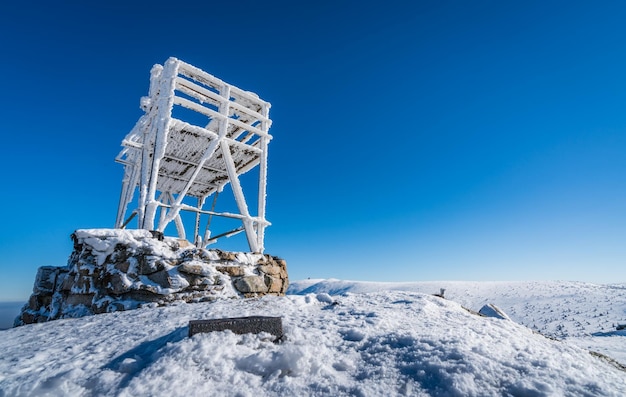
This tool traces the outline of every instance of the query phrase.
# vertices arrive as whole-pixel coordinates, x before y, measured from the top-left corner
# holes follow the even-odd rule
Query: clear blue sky
[[[286,258],[291,278],[337,278],[367,280],[505,280],[560,279],[599,282],[626,282],[626,23],[626,5],[622,2],[542,1],[388,1],[247,2],[107,2],[89,6],[80,1],[8,3],[0,11],[2,150],[1,158],[3,213],[0,235],[0,300],[26,300],[39,265],[64,265],[71,251],[70,233],[77,228],[113,227],[123,168],[114,162],[121,141],[140,116],[139,98],[147,93],[150,66],[175,56],[273,103],[267,217],[274,225],[267,229],[266,252]]]

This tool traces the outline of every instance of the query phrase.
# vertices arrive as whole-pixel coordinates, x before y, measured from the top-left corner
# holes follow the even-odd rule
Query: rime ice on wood
[[[115,160],[124,165],[124,175],[116,226],[123,229],[133,216],[138,218],[138,228],[162,231],[173,221],[180,238],[187,238],[180,211],[191,211],[196,213],[193,241],[199,247],[209,245],[221,237],[245,231],[251,252],[264,252],[264,228],[269,225],[265,218],[265,206],[268,144],[272,137],[268,132],[271,122],[269,115],[270,104],[260,99],[256,94],[239,89],[193,66],[171,57],[163,66],[157,64],[152,68],[149,95],[141,99],[141,106],[145,113],[122,142],[123,149]],[[243,223],[240,227],[213,237],[207,226],[207,233],[200,233],[200,214],[238,219]],[[251,213],[238,177],[259,165],[258,206],[255,217]],[[239,213],[215,212],[214,204],[218,194],[230,182]],[[205,125],[197,125],[191,121],[173,117],[172,111],[178,107],[185,108],[194,116],[202,115],[209,122]],[[126,219],[127,212],[136,190],[140,191],[136,207]],[[182,201],[189,197],[197,199],[196,206]],[[203,207],[209,196],[213,204],[210,210]]]

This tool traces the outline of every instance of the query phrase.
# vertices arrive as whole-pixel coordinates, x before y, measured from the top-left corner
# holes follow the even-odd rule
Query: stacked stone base
[[[179,301],[192,302],[203,302],[227,298],[244,298],[268,295],[284,295],[288,285],[288,279],[285,260],[265,254],[241,253],[199,249],[192,246],[187,242],[155,235],[145,230],[93,229],[89,230],[77,230],[72,236],[74,248],[66,267],[55,267],[47,266],[39,268],[31,297],[15,322],[15,326],[58,319],[133,309],[145,306],[160,306]]]

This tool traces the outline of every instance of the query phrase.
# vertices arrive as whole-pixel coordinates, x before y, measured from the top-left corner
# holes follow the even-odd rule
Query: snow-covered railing
[[[138,228],[162,231],[173,221],[180,238],[187,238],[180,211],[191,211],[196,213],[193,241],[198,246],[206,246],[220,237],[244,231],[252,252],[264,252],[264,230],[269,224],[265,218],[267,159],[268,144],[272,137],[268,133],[271,123],[269,116],[270,104],[260,99],[256,94],[242,90],[175,58],[169,58],[163,66],[157,64],[152,68],[149,95],[141,99],[141,106],[145,113],[122,142],[123,149],[115,160],[124,165],[124,177],[116,224],[119,229],[125,227],[133,216],[138,216]],[[210,229],[200,235],[200,214],[206,214],[242,220],[242,227],[212,238]],[[239,213],[218,212],[202,208],[207,198],[220,192],[230,182]],[[260,165],[258,188],[257,215],[252,215],[245,199],[239,176]],[[126,219],[126,213],[137,189],[139,192],[137,206]],[[190,120],[176,117],[178,110],[191,112]],[[183,202],[189,196],[197,199],[196,206]],[[198,125],[197,118],[206,120],[206,124]]]

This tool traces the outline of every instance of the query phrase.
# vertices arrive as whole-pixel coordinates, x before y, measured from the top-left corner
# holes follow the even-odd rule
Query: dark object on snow
[[[163,232],[161,232],[157,230],[150,230],[150,234],[151,233],[153,238],[157,239],[158,241],[162,241],[164,240],[164,236]]]
[[[626,324],[618,324],[616,328],[616,330],[626,330]]]
[[[189,324],[189,337],[199,333],[204,333],[218,331],[230,330],[236,334],[256,333],[266,332],[276,336],[277,340],[283,336],[282,323],[281,317],[253,316],[248,317],[230,318],[205,320],[191,320]]]

